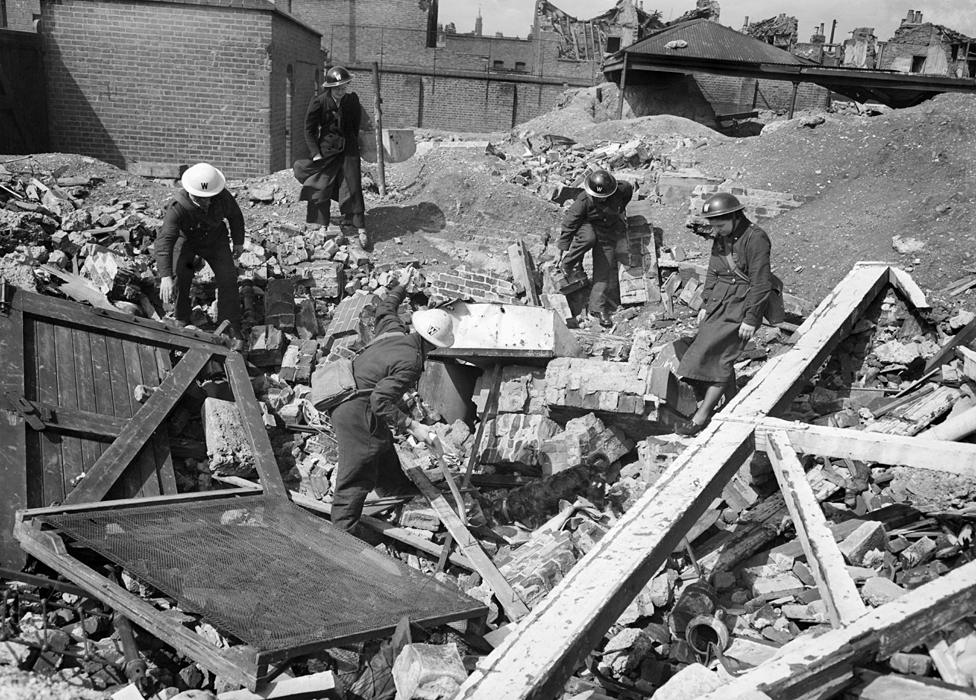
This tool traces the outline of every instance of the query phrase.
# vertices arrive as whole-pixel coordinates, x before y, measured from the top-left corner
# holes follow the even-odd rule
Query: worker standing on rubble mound
[[[357,229],[360,244],[368,251],[372,243],[365,226],[365,204],[362,190],[359,139],[360,128],[368,127],[369,118],[363,109],[356,93],[348,91],[348,85],[353,79],[352,74],[341,66],[334,66],[326,72],[323,84],[324,91],[311,99],[305,116],[305,137],[311,160],[298,160],[294,165],[293,172],[302,186],[299,199],[307,202],[306,223],[324,226],[330,225],[331,200],[337,201],[346,222]]]
[[[703,305],[698,317],[699,325],[696,336],[679,363],[678,374],[694,386],[700,404],[692,418],[676,427],[676,433],[694,436],[706,426],[722,397],[729,401],[737,391],[733,364],[744,345],[752,338],[762,321],[772,294],[782,288],[770,269],[770,239],[765,231],[751,222],[743,213],[744,205],[730,193],[715,193],[704,202],[702,214],[711,226],[713,243],[702,295]],[[781,322],[783,318],[772,318],[772,322]]]
[[[182,191],[165,207],[161,231],[155,243],[155,255],[160,279],[160,296],[164,304],[175,304],[174,316],[180,324],[189,325],[191,318],[190,289],[198,256],[206,261],[212,269],[217,286],[217,323],[227,320],[238,338],[240,333],[241,311],[235,259],[243,252],[244,236],[244,217],[233,195],[225,188],[226,180],[221,171],[207,163],[197,163],[186,170],[181,177]]]
[[[627,182],[619,182],[607,170],[597,170],[585,178],[584,190],[565,213],[557,246],[560,251],[559,265],[566,277],[583,276],[582,260],[587,251],[592,250],[593,274],[588,313],[604,327],[613,326],[607,296],[618,286],[617,263],[627,252],[627,228],[626,207],[633,197],[633,186]]]
[[[411,273],[404,270],[397,282],[377,306],[374,340],[353,360],[353,374],[360,394],[341,403],[332,410],[331,419],[338,443],[338,471],[330,516],[335,526],[354,535],[360,534],[360,520],[366,496],[374,488],[390,494],[414,489],[404,474],[393,446],[393,431],[409,433],[422,443],[430,440],[430,430],[401,409],[404,392],[419,382],[427,353],[434,347],[449,347],[454,343],[450,317],[443,309],[424,309],[413,312],[410,327],[399,318],[398,310],[405,297]]]

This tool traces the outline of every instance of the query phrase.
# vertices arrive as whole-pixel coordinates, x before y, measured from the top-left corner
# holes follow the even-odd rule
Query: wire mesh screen
[[[197,502],[44,516],[39,519],[120,566],[139,579],[175,599],[184,611],[196,613],[216,627],[261,651],[278,651],[301,645],[321,643],[393,628],[404,614],[413,621],[461,619],[476,616],[485,609],[479,602],[397,561],[288,502],[258,495]]]

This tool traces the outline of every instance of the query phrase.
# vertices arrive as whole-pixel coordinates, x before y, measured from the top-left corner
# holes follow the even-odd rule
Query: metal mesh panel
[[[385,555],[287,501],[248,496],[228,499],[43,516],[39,519],[119,565],[133,575],[175,599],[183,610],[196,613],[222,631],[233,635],[260,651],[277,651],[393,627],[404,614],[417,623],[429,619],[459,619],[476,615],[484,609],[478,602]]]

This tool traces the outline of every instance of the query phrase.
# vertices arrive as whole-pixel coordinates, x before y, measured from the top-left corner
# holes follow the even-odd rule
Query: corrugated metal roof
[[[651,55],[740,62],[791,65],[808,65],[809,61],[804,61],[790,53],[707,19],[698,19],[667,27],[624,49],[629,54]],[[683,48],[666,48],[668,42],[682,40],[688,44]]]

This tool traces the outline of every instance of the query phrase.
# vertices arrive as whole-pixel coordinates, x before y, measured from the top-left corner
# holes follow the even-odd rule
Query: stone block
[[[905,593],[905,589],[889,579],[884,577],[876,576],[866,580],[860,592],[863,599],[869,604],[876,607],[883,605],[898,598]]]
[[[532,539],[514,551],[509,559],[500,563],[499,570],[523,599],[530,608],[556,586],[577,561],[570,533],[565,531],[556,532],[544,531],[533,535]]]
[[[639,668],[642,661],[652,650],[653,643],[651,639],[641,628],[625,628],[609,639],[603,650],[598,669],[603,673],[618,678],[625,675],[630,675]]]
[[[715,672],[709,670],[704,666],[698,663],[693,663],[681,669],[664,684],[654,692],[654,700],[692,700],[718,689],[727,682]]]
[[[435,511],[430,507],[417,501],[406,504],[399,518],[399,524],[403,527],[405,527],[436,532],[440,529],[441,525],[440,521]]]
[[[546,414],[545,391],[545,372],[543,368],[520,365],[506,365],[502,370],[498,407],[498,413],[521,413]],[[490,388],[489,386],[490,372],[484,372],[476,382],[472,400],[479,414],[484,411]]]
[[[887,537],[883,524],[879,522],[867,521],[862,524],[845,538],[838,546],[848,563],[857,566],[864,565],[865,556],[872,550],[886,551]]]
[[[293,332],[295,328],[295,294],[296,280],[291,278],[268,280],[264,298],[265,314],[265,323],[276,327],[287,332]]]
[[[318,337],[321,331],[316,313],[314,301],[308,297],[300,300],[297,306],[297,313],[295,316],[295,329],[299,338],[303,340],[311,340]]]
[[[450,642],[446,644],[408,644],[399,653],[392,667],[392,674],[398,698],[414,698],[421,687],[446,679],[451,680],[458,684],[463,683],[468,676],[455,643]]]
[[[375,305],[377,298],[374,294],[366,293],[358,293],[342,300],[336,308],[331,321],[325,333],[326,339],[337,338],[348,335],[358,334],[364,313]]]
[[[244,477],[255,475],[255,461],[237,405],[233,402],[208,397],[204,402],[202,412],[210,471],[215,474]]]
[[[895,672],[910,675],[926,676],[930,673],[932,666],[932,659],[927,654],[915,653],[895,652],[888,660],[889,667]]]
[[[555,358],[546,368],[546,402],[551,407],[563,407],[626,413],[643,414],[645,407],[643,385],[638,379],[638,368],[626,363],[608,362],[594,358]]]
[[[256,366],[262,367],[280,366],[287,339],[282,331],[271,325],[261,325],[252,327],[247,354],[248,360]]]
[[[783,573],[778,575],[758,578],[752,583],[752,592],[754,597],[760,597],[768,600],[772,600],[779,597],[793,594],[803,589],[804,587],[801,581],[791,573]]]

